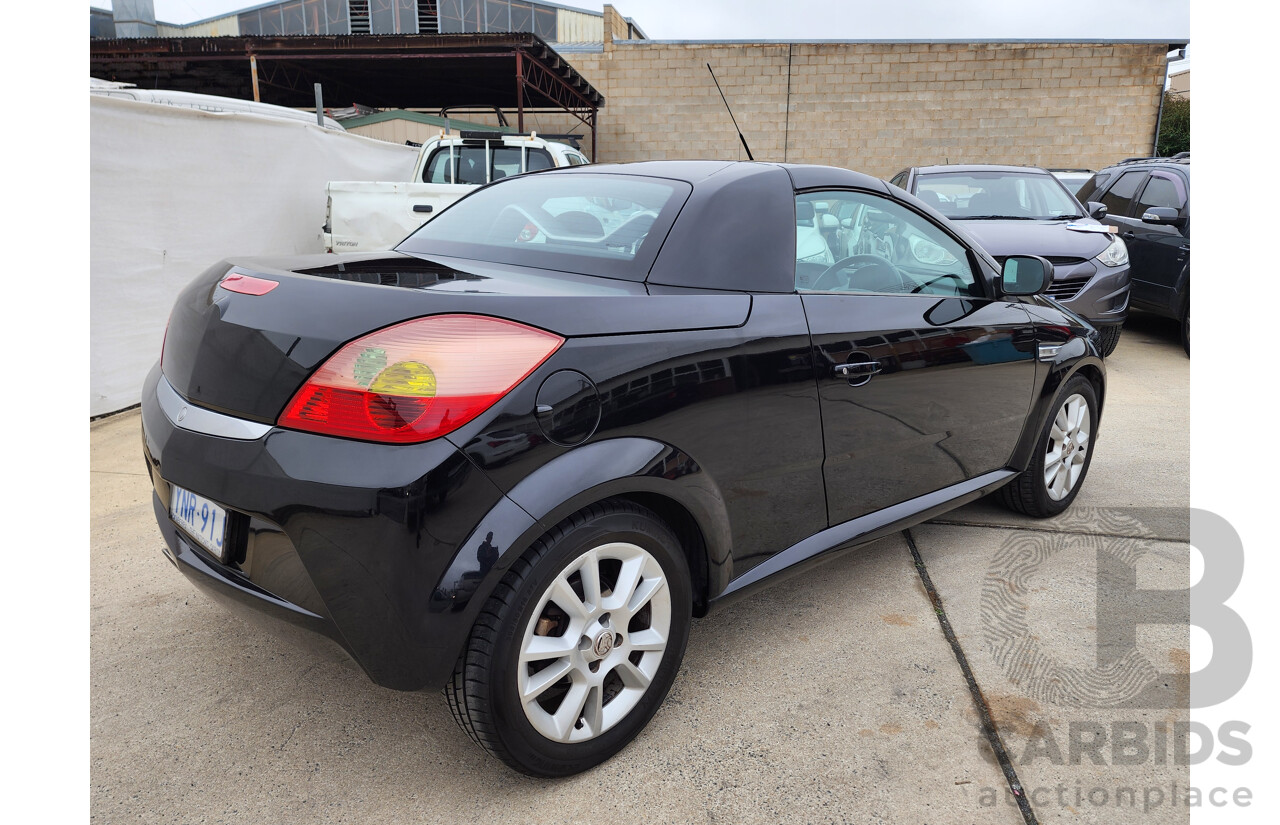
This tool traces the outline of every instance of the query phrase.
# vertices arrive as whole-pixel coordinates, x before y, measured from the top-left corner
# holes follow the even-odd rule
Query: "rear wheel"
[[[1042,427],[1035,456],[1030,466],[1000,491],[1002,501],[1012,509],[1037,518],[1054,516],[1064,511],[1073,502],[1081,487],[1090,465],[1098,419],[1097,394],[1092,383],[1082,376],[1076,374],[1065,384],[1056,397],[1048,419]]]
[[[677,538],[653,513],[629,502],[601,502],[579,512],[543,537],[512,567],[485,605],[445,692],[456,721],[478,744],[513,768],[529,775],[550,777],[576,774],[608,759],[637,735],[660,706],[679,668],[688,635],[692,601],[687,564]]]
[[[1104,358],[1110,356],[1118,344],[1122,330],[1122,325],[1118,324],[1107,326],[1099,327],[1100,339],[1100,353]]]

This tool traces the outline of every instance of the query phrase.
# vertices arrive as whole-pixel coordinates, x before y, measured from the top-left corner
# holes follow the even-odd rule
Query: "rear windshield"
[[[1049,219],[1081,217],[1079,204],[1052,175],[1046,173],[991,171],[970,171],[920,175],[916,183],[917,196],[950,218],[960,220],[985,219]]]
[[[640,176],[547,172],[515,178],[482,188],[455,203],[403,242],[397,249],[411,253],[441,255],[639,281],[644,280],[662,242],[692,188],[686,182]]]

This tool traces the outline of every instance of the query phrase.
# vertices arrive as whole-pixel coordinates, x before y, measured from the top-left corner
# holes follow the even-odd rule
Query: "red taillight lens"
[[[327,360],[293,397],[280,417],[279,426],[330,435],[390,443],[416,443],[439,437],[466,424],[498,401],[552,355],[564,341],[560,336],[511,321],[472,315],[440,315],[401,323],[351,342]]]

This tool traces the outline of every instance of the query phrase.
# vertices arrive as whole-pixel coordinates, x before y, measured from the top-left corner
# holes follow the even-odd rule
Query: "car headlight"
[[[956,263],[957,259],[940,245],[921,237],[913,235],[909,238],[909,247],[916,260],[924,264],[939,265],[950,265]]]
[[[1110,244],[1095,259],[1110,267],[1117,267],[1129,264],[1129,258],[1126,245],[1122,239],[1115,235],[1110,235]]]

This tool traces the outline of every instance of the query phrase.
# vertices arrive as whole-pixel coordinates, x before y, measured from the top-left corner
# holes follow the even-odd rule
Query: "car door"
[[[1175,292],[1178,279],[1188,260],[1189,248],[1188,186],[1182,176],[1171,170],[1152,170],[1134,204],[1131,215],[1120,235],[1128,246],[1131,264],[1131,289],[1136,302],[1168,312],[1176,310]],[[1167,207],[1177,209],[1180,217],[1177,225],[1161,225],[1142,222],[1142,216],[1150,207]]]
[[[1021,303],[991,299],[976,257],[946,229],[914,210],[883,196],[859,191],[822,191],[797,195],[798,211],[817,200],[854,212],[843,227],[834,265],[798,259],[796,280],[809,324],[819,392],[825,450],[824,469],[829,523],[833,525],[1004,467],[1021,432],[1032,397],[1034,378],[1034,327]]]
[[[1139,229],[1142,225],[1137,197],[1150,175],[1146,169],[1135,169],[1125,172],[1097,199],[1107,206],[1108,213],[1102,222],[1117,228],[1129,251],[1131,279],[1130,301],[1137,304],[1150,305],[1155,299],[1148,282],[1139,280],[1139,264],[1137,259],[1141,256],[1141,242],[1138,238]]]

